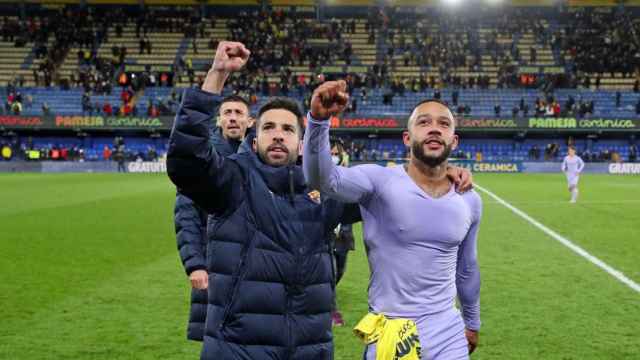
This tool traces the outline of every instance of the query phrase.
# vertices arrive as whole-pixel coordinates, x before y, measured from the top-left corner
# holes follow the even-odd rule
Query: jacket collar
[[[290,165],[278,167],[271,166],[263,162],[255,152],[252,151],[248,153],[254,166],[270,190],[275,193],[282,195],[288,195],[293,196],[296,194],[303,193],[306,188],[306,184],[301,166],[297,165]]]
[[[215,127],[212,131],[210,136],[210,140],[213,145],[218,153],[224,156],[229,156],[237,152],[241,142],[234,140],[228,140],[223,137],[221,128]]]

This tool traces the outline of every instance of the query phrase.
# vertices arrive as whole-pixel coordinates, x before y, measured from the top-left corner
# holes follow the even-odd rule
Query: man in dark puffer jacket
[[[257,120],[254,152],[235,154],[227,158],[220,156],[208,140],[209,121],[217,106],[224,83],[231,71],[239,70],[247,61],[250,52],[241,43],[223,42],[219,44],[213,66],[201,90],[186,89],[171,135],[167,163],[168,176],[186,195],[207,212],[218,215],[216,225],[209,233],[211,240],[207,248],[208,257],[209,295],[202,358],[208,360],[328,360],[333,358],[331,327],[331,313],[335,282],[328,239],[330,234],[339,222],[349,223],[359,219],[357,208],[345,209],[343,204],[325,198],[306,186],[301,168],[295,164],[301,151],[302,115],[296,103],[286,99],[271,101],[260,109]]]
[[[191,282],[191,306],[187,334],[188,339],[202,342],[206,315],[208,275],[206,270],[207,218],[206,212],[196,206],[190,198],[178,192],[174,209],[174,219],[177,243],[179,252],[185,271]],[[210,140],[220,156],[229,156],[237,152],[247,130],[252,124],[249,111],[249,103],[241,97],[236,95],[232,95],[223,99],[220,106],[218,126],[210,132]],[[215,218],[211,217],[209,221],[209,227],[215,227]]]

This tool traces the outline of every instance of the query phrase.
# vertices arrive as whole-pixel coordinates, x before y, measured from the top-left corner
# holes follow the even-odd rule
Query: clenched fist
[[[220,94],[224,88],[224,84],[230,73],[242,69],[248,61],[251,52],[240,42],[221,41],[218,45],[212,66],[208,73],[202,86],[202,90],[215,94]]]
[[[344,111],[348,103],[349,97],[347,91],[346,81],[340,80],[338,81],[329,81],[324,83],[317,87],[312,96],[311,103],[311,116],[315,119],[326,119],[339,114]]]
[[[232,72],[240,70],[247,62],[251,53],[243,44],[239,42],[221,41],[218,45],[212,67],[212,70],[224,72]]]

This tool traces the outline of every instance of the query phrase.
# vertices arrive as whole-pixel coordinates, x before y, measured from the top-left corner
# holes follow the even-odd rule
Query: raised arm
[[[349,203],[361,202],[374,192],[374,185],[368,173],[371,167],[376,167],[376,165],[357,166],[352,168],[348,168],[335,165],[331,160],[329,134],[329,118],[339,114],[344,108],[348,100],[345,81],[331,81],[323,84],[314,91],[311,103],[311,110],[307,117],[308,123],[304,138],[303,157],[303,167],[306,180],[310,186],[338,200]]]
[[[226,203],[226,197],[231,193],[230,189],[239,175],[238,169],[233,162],[225,162],[223,157],[218,155],[209,139],[212,120],[216,113],[221,100],[220,95],[224,86],[224,82],[232,71],[240,69],[247,61],[250,52],[240,43],[223,41],[219,44],[212,68],[208,73],[201,90],[195,89],[186,89],[170,136],[167,158],[167,171],[170,178],[183,194],[187,196],[202,208],[211,213],[224,210]]]
[[[481,199],[475,192],[466,196],[473,196],[471,201],[474,220],[465,238],[461,244],[458,251],[456,278],[456,284],[458,296],[466,329],[471,351],[476,345],[473,339],[477,342],[477,333],[481,326],[480,315],[480,274],[477,259],[477,238],[481,215]]]

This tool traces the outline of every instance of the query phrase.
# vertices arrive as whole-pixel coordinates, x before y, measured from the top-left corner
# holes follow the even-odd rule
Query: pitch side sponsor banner
[[[525,127],[525,124],[521,121],[517,121],[520,119],[478,119],[458,118],[456,127],[460,128],[514,128]]]
[[[395,117],[377,118],[361,117],[363,118],[343,118],[331,117],[330,122],[332,128],[347,129],[402,129],[406,128],[407,123],[407,119]]]
[[[608,170],[610,174],[631,175],[640,175],[640,163],[611,163]]]
[[[550,129],[633,129],[640,128],[640,121],[633,119],[604,119],[600,118],[596,119],[557,118],[530,118],[528,121],[527,127],[531,128]]]
[[[38,128],[43,127],[44,123],[42,117],[38,116],[12,116],[9,115],[5,116],[0,116],[0,127],[17,128]]]
[[[113,117],[91,116],[56,116],[55,118],[54,127],[59,128],[170,128],[172,123],[173,118],[163,117]]]
[[[523,166],[522,162],[516,161],[511,162],[493,161],[480,162],[472,161],[450,161],[454,164],[468,169],[473,172],[477,172],[482,173],[482,172],[501,173],[517,173],[523,171]]]
[[[132,173],[166,173],[166,162],[130,162],[127,166],[128,171]]]

